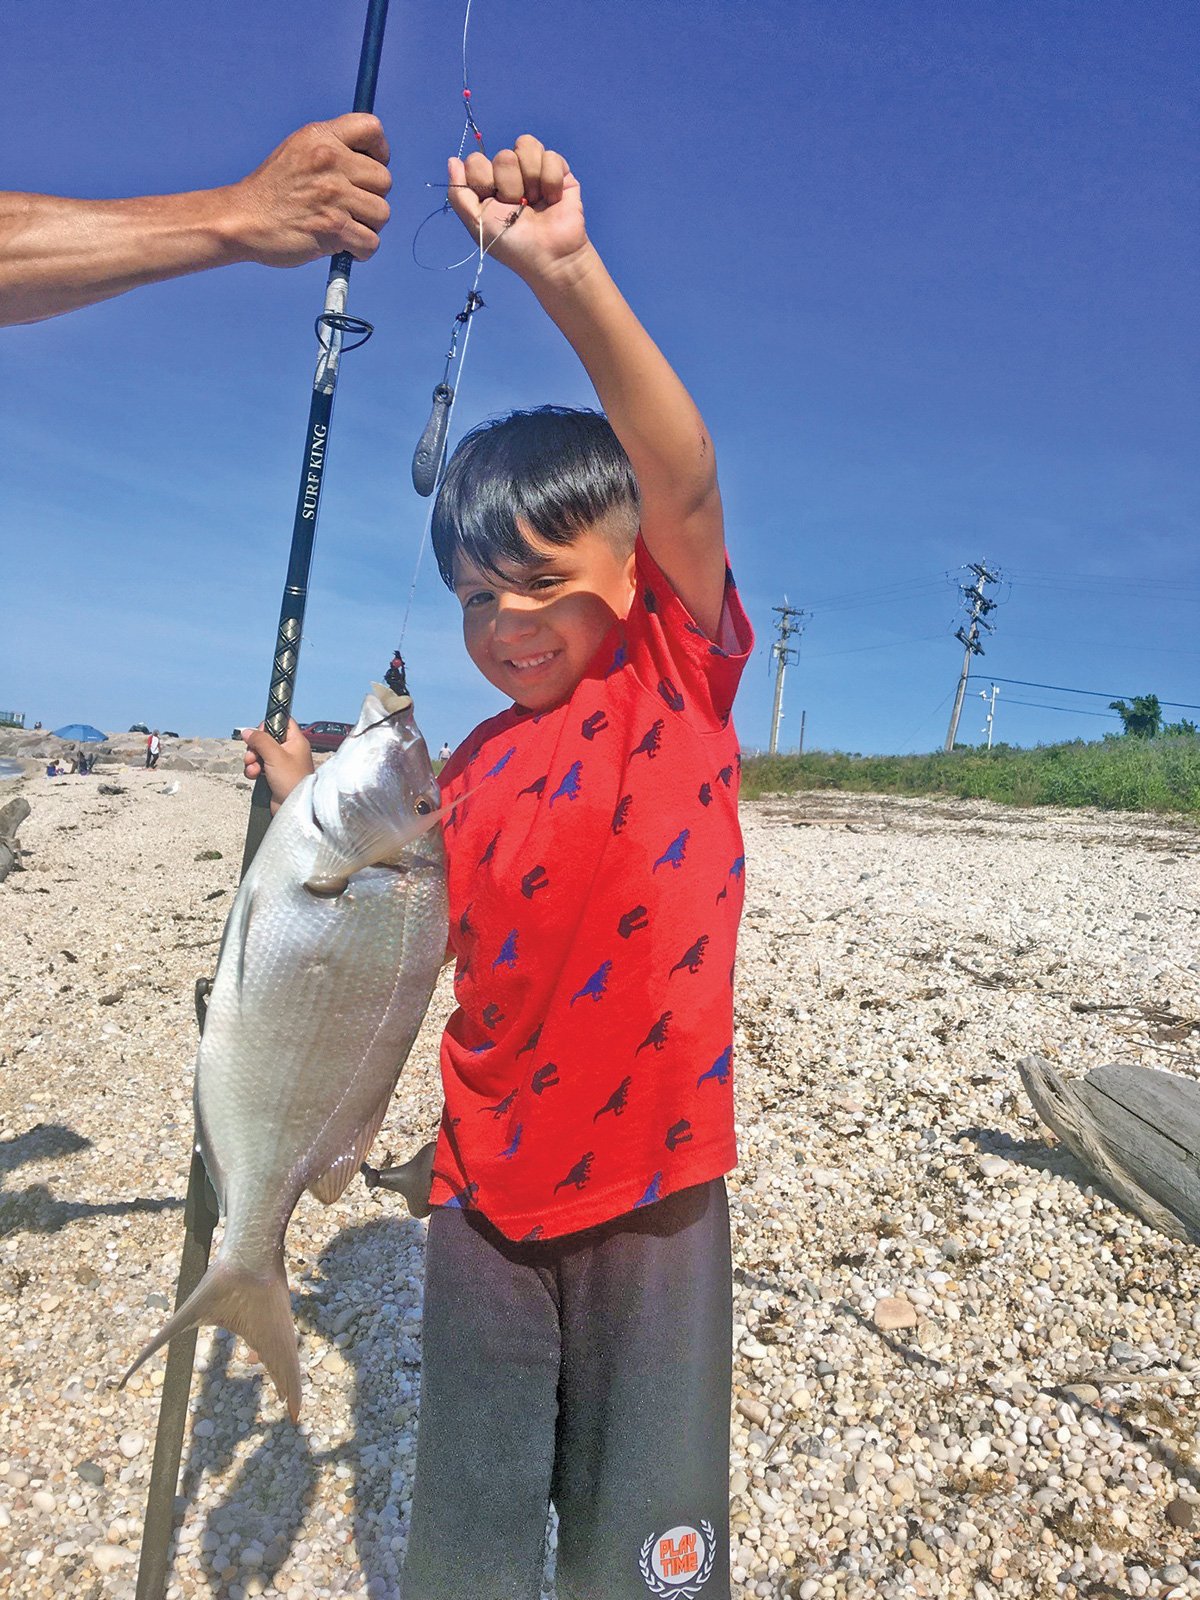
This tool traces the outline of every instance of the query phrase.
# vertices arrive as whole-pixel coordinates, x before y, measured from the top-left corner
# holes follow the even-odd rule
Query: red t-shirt
[[[753,636],[730,575],[716,643],[695,624],[639,538],[635,597],[627,620],[615,623],[568,701],[540,715],[512,708],[485,722],[459,747],[442,773],[457,1008],[445,1029],[441,1052],[445,1105],[434,1165],[433,1204],[476,1208],[510,1239],[548,1238],[589,1227],[729,1171],[736,1161],[732,1095],[732,971],[743,896],[744,858],[737,809],[740,757],[730,712]]]

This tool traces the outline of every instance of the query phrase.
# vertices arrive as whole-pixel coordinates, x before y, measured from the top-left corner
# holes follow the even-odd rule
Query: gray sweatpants
[[[729,1600],[728,1474],[733,1292],[725,1180],[717,1178],[588,1231],[540,1243],[512,1244],[478,1215],[444,1207],[432,1213],[428,1234],[417,1464],[403,1600],[539,1600],[548,1502],[559,1514],[557,1585],[559,1600],[644,1600],[648,1594],[703,1600]]]

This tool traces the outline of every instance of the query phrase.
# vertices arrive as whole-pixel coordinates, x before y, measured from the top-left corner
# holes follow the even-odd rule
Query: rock
[[[77,1464],[75,1471],[79,1478],[90,1485],[98,1487],[104,1483],[106,1474],[104,1470],[98,1463],[91,1459],[87,1459]]]
[[[1011,1170],[1010,1163],[998,1156],[989,1154],[982,1157],[979,1162],[979,1170],[984,1176],[994,1179],[1002,1177]]]
[[[135,1433],[125,1433],[118,1439],[118,1447],[122,1455],[128,1459],[136,1458],[144,1449],[146,1441],[142,1435]]]
[[[900,1297],[885,1297],[876,1301],[872,1313],[872,1319],[876,1327],[883,1331],[891,1331],[915,1326],[919,1319],[918,1310],[908,1300]]]
[[[1192,1527],[1195,1519],[1196,1509],[1195,1503],[1178,1496],[1167,1505],[1165,1514],[1168,1522],[1172,1527],[1181,1530],[1186,1530]]]
[[[742,1416],[760,1428],[764,1427],[770,1418],[770,1408],[761,1402],[752,1399],[744,1398],[737,1402],[736,1410]]]
[[[102,1542],[91,1549],[90,1556],[93,1564],[100,1573],[107,1574],[135,1562],[137,1558],[134,1551],[122,1546]]]
[[[54,1495],[47,1490],[41,1489],[33,1493],[30,1499],[30,1503],[34,1509],[42,1513],[49,1513],[55,1511],[56,1503]]]

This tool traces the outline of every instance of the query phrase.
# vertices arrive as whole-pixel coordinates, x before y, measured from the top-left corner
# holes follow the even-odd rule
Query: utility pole
[[[996,603],[986,595],[986,586],[998,582],[1000,577],[999,571],[992,572],[984,563],[971,564],[967,570],[974,574],[975,583],[960,585],[968,612],[967,624],[959,627],[954,636],[964,645],[964,657],[944,749],[947,753],[953,751],[971,664],[972,656],[984,654],[980,638],[980,630],[992,631],[994,625],[986,620],[988,614],[995,609]]]
[[[798,751],[798,755],[803,755],[804,751],[805,730],[806,720],[806,710],[802,710]]]
[[[798,638],[803,633],[803,623],[809,613],[789,606],[785,603],[782,607],[772,608],[781,617],[776,626],[778,637],[772,646],[771,652],[776,662],[776,679],[769,745],[769,755],[777,754],[779,726],[782,715],[782,703],[784,679],[788,662],[798,659],[799,651],[788,645],[788,640],[794,636]]]
[[[987,734],[987,749],[990,753],[993,742],[995,705],[997,697],[1000,691],[998,685],[992,683],[990,687],[990,705],[989,701],[989,691],[979,690],[980,697],[988,708],[986,713],[985,724],[985,730]]]

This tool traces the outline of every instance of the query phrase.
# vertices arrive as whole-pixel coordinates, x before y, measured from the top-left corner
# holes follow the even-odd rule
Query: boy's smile
[[[455,559],[455,591],[463,608],[464,638],[469,656],[486,679],[523,709],[547,711],[570,696],[612,624],[628,614],[634,591],[634,554],[622,554],[618,541],[599,523],[577,533],[568,545],[553,545],[522,527],[522,533],[537,559],[521,568],[505,568],[501,575],[482,571],[458,554]]]

